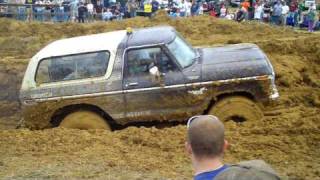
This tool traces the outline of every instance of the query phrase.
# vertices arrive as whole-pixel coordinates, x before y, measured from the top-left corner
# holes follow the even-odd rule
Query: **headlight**
[[[274,74],[270,76],[269,76],[271,83],[271,92],[269,98],[273,100],[277,99],[279,97],[279,93],[276,87],[275,82],[275,78]]]

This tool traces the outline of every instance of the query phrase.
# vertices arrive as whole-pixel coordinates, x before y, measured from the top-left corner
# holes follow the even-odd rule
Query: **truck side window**
[[[174,71],[177,69],[176,67],[168,57],[161,49],[160,47],[155,47],[153,48],[149,48],[137,49],[129,50],[127,54],[127,73],[129,77],[149,75],[149,69],[153,67],[153,66],[157,66],[162,73],[166,73],[169,71]]]
[[[42,60],[39,65],[36,75],[36,82],[40,84],[42,83],[46,83],[62,81],[71,80],[82,79],[102,76],[105,75],[108,66],[109,58],[109,53],[105,51],[101,52],[95,52],[82,54],[78,54],[65,56],[53,57]]]

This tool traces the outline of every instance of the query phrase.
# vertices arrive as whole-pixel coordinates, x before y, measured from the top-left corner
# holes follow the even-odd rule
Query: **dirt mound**
[[[132,19],[120,22],[83,24],[56,24],[24,23],[0,18],[0,129],[13,127],[19,119],[18,91],[22,78],[24,70],[30,57],[45,45],[57,39],[95,33],[105,32],[133,27],[144,27],[156,25],[172,25],[195,46],[201,46],[247,42],[257,44],[264,50],[274,66],[277,77],[276,82],[280,92],[280,99],[276,106],[268,107],[265,111],[265,118],[261,121],[246,122],[242,124],[226,123],[227,137],[232,145],[226,155],[226,162],[236,162],[242,160],[261,158],[272,164],[284,178],[295,179],[320,179],[320,115],[320,36],[316,34],[299,33],[287,28],[276,28],[266,25],[253,22],[239,23],[221,20],[209,17],[194,17],[186,19],[171,20],[161,12],[153,19],[141,18]],[[48,178],[59,179],[63,178],[134,179],[161,179],[165,178],[188,179],[192,176],[190,162],[184,151],[185,131],[185,126],[176,126],[162,129],[132,127],[112,133],[101,131],[91,131],[56,129],[33,131],[24,129],[0,131],[0,177],[12,179],[27,178]]]
[[[116,22],[104,23],[100,22],[89,24],[77,24],[65,23],[57,24],[39,23],[35,22],[27,24],[23,22],[9,20],[7,19],[0,19],[0,56],[5,57],[9,56],[29,58],[45,45],[55,40],[68,37],[112,31],[125,29],[129,27],[135,28],[159,25],[169,25],[173,26],[194,45],[205,45],[231,42],[236,40],[239,42],[250,42],[254,40],[268,40],[270,36],[277,38],[291,37],[297,34],[289,29],[276,29],[263,24],[249,22],[243,23],[239,23],[207,17],[196,17],[185,19],[171,20],[160,11],[158,15],[153,19],[143,18],[139,17],[134,19],[130,19],[122,22]]]

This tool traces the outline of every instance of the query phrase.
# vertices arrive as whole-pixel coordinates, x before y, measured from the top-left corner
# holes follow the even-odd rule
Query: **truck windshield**
[[[190,66],[194,62],[197,55],[193,48],[185,42],[182,38],[177,35],[175,39],[170,43],[168,44],[168,48],[175,57],[180,65],[184,68]]]

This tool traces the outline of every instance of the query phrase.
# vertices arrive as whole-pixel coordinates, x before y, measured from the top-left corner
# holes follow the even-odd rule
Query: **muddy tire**
[[[263,117],[263,113],[259,106],[253,101],[248,98],[240,96],[230,96],[232,97],[227,97],[222,99],[219,101],[210,109],[209,114],[211,114],[217,116],[220,120],[225,122],[231,120],[236,122],[253,121],[259,120]]]
[[[96,113],[89,111],[77,111],[72,113],[71,113],[64,118],[61,122],[59,126],[60,127],[76,129],[100,129],[111,130],[110,126],[107,123],[103,117],[102,117]]]

